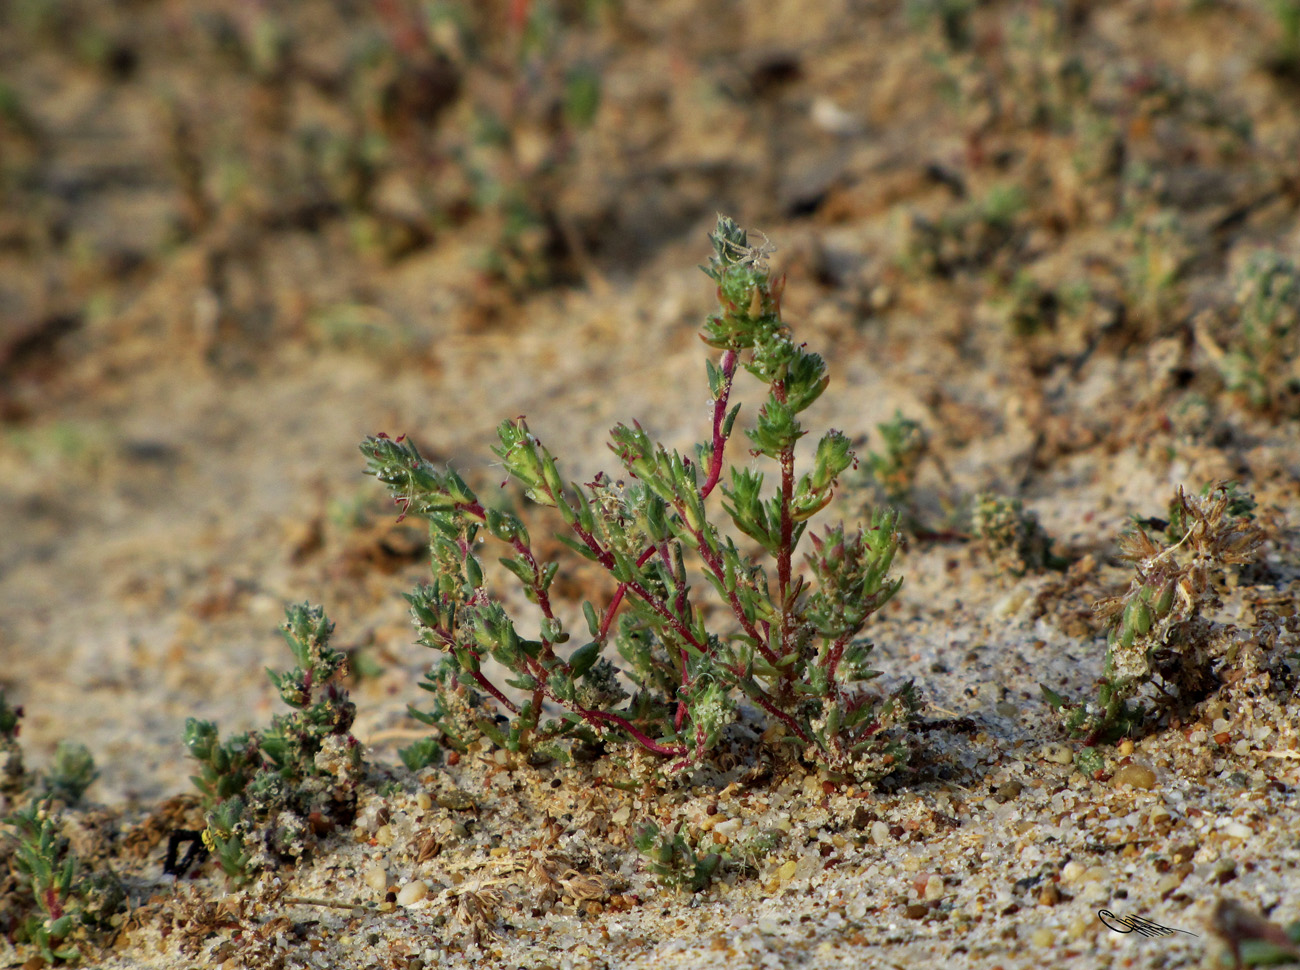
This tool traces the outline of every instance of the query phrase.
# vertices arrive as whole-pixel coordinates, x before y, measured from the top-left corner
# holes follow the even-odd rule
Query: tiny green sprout
[[[411,745],[398,750],[399,756],[405,766],[413,772],[417,772],[424,768],[437,763],[441,758],[441,747],[433,738],[423,738],[417,740]]]
[[[884,445],[883,453],[870,452],[868,458],[870,471],[889,503],[899,507],[910,507],[920,463],[929,449],[929,438],[922,425],[916,420],[905,418],[899,410],[891,420],[876,426]]]
[[[652,822],[646,822],[633,835],[633,844],[645,859],[647,868],[670,887],[698,894],[709,886],[723,860],[722,854],[716,851],[700,856],[682,834],[682,825],[670,832],[664,831]]]
[[[1226,346],[1221,347],[1203,328],[1198,331],[1198,338],[1219,370],[1227,387],[1242,396],[1252,408],[1293,416],[1300,413],[1300,268],[1294,260],[1275,252],[1263,251],[1253,255],[1237,276],[1233,310],[1235,316],[1232,327],[1221,336]]]
[[[88,747],[79,743],[60,741],[57,745],[50,771],[43,779],[43,784],[48,797],[56,798],[68,805],[77,805],[82,799],[86,791],[99,775]]]

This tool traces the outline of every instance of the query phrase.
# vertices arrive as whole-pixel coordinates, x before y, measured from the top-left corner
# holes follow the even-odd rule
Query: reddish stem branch
[[[578,714],[591,722],[603,722],[617,725],[621,730],[625,731],[644,747],[657,755],[668,757],[684,755],[688,749],[686,745],[665,746],[654,741],[624,718],[618,715],[612,714],[606,712],[576,708]]]
[[[739,358],[735,351],[729,350],[724,353],[721,363],[721,370],[723,381],[720,393],[714,404],[712,428],[712,452],[709,473],[705,483],[701,490],[701,498],[707,498],[719,481],[721,476],[726,440],[724,433],[724,427],[732,384]]]
[[[720,392],[714,403],[712,423],[712,449],[709,472],[700,493],[702,499],[707,498],[720,481],[726,442],[724,428],[732,385],[739,358],[735,351],[729,350],[723,354],[720,368],[723,378]],[[600,625],[599,641],[603,643],[607,637],[610,626],[627,590],[627,584],[620,584],[606,609]],[[637,558],[637,567],[643,566],[653,555],[656,548],[651,546]]]

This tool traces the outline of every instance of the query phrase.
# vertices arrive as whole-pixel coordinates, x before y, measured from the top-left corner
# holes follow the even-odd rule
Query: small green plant
[[[1041,526],[1035,513],[1025,510],[1020,499],[980,492],[976,497],[971,512],[971,527],[976,541],[1000,573],[1005,573],[1018,577],[1059,565],[1059,560],[1050,553],[1051,538]]]
[[[20,733],[23,708],[9,705],[4,693],[0,690],[0,793],[11,798],[23,791],[27,783],[27,774],[24,767],[22,752],[17,739]]]
[[[668,886],[696,893],[703,891],[711,882],[723,861],[723,853],[716,850],[700,856],[682,834],[682,825],[670,832],[663,831],[651,821],[638,828],[633,837],[633,845],[646,859],[647,868]]]
[[[760,860],[771,853],[779,843],[781,836],[780,830],[768,830],[732,839],[725,846],[715,845],[709,852],[701,854],[698,848],[703,832],[689,838],[683,822],[671,831],[665,831],[653,822],[644,822],[633,834],[633,846],[646,858],[646,867],[669,887],[694,893],[703,892],[724,867],[737,871],[757,872]]]
[[[1148,218],[1137,220],[1132,232],[1132,255],[1128,261],[1124,277],[1124,288],[1128,312],[1146,332],[1158,332],[1169,324],[1181,300],[1181,282],[1192,250],[1183,226],[1172,212],[1162,211]]]
[[[38,909],[22,925],[22,935],[31,942],[48,962],[77,960],[81,955],[80,949],[69,939],[75,928],[75,912],[72,906],[74,888],[80,868],[77,858],[68,851],[67,839],[61,836],[57,823],[50,815],[46,804],[31,800],[25,808],[5,819],[15,830],[16,850],[12,866],[20,880],[29,887]]]
[[[716,282],[720,308],[703,326],[702,338],[721,358],[706,365],[713,410],[711,439],[698,446],[693,459],[657,445],[639,424],[615,426],[610,446],[624,468],[620,479],[599,474],[585,485],[566,483],[556,461],[520,418],[501,423],[495,453],[531,502],[556,510],[568,530],[559,540],[609,573],[615,586],[609,598],[582,604],[588,638],[576,648],[549,590],[561,564],[539,560],[523,520],[483,502],[455,471],[428,463],[410,442],[381,435],[364,440],[368,472],[386,484],[404,512],[430,520],[432,580],[408,596],[420,641],[443,655],[422,686],[435,695],[434,709],[421,715],[455,748],[483,736],[510,750],[562,754],[558,740],[628,739],[679,767],[702,761],[737,714],[738,697],[764,711],[807,756],[862,778],[889,772],[902,761],[905,746],[886,729],[908,717],[917,703],[910,683],[882,700],[860,686],[878,675],[867,666],[870,644],[858,636],[867,621],[900,587],[889,572],[899,541],[895,514],[877,512],[857,530],[838,525],[811,536],[807,577],[796,572],[796,551],[811,518],[831,501],[838,476],[856,461],[843,434],[831,430],[818,441],[809,471],[796,473],[795,446],[806,433],[798,416],[820,396],[829,380],[824,360],[794,342],[780,315],[781,280],[771,280],[762,249],[730,220],[721,217],[712,238],[714,253],[705,272]],[[729,404],[734,378],[741,367],[767,387],[768,396],[748,434],[752,454],[776,465],[775,483],[750,467],[733,469],[724,483],[725,452],[740,408]],[[488,588],[477,549],[482,538],[496,540],[508,554],[501,560],[538,611],[536,637],[525,636]],[[699,575],[727,608],[728,624],[707,623],[690,576]],[[710,519],[705,503],[716,490],[733,529],[749,539],[746,549]],[[491,658],[511,673],[503,686],[490,679],[485,664]],[[775,576],[760,559],[763,553],[775,564]]]
[[[438,762],[441,757],[441,746],[432,738],[423,738],[416,741],[411,745],[398,750],[399,757],[407,768],[415,772]]]
[[[11,829],[4,834],[13,844],[11,867],[20,890],[32,900],[17,928],[16,941],[30,943],[47,963],[80,960],[84,946],[95,943],[112,930],[112,917],[125,908],[126,892],[117,876],[110,870],[88,870],[71,850],[69,840],[62,832],[62,808],[78,800],[96,775],[91,757],[80,745],[68,745],[65,768],[72,781],[72,793],[47,779],[47,795],[29,800],[26,805],[3,820]]]
[[[929,438],[921,424],[902,415],[898,410],[892,420],[876,426],[885,447],[882,453],[868,452],[868,467],[872,477],[883,493],[888,503],[896,507],[911,506],[919,465],[929,449]]]
[[[934,221],[914,214],[903,248],[901,263],[911,271],[951,278],[960,271],[978,269],[987,266],[1017,238],[1017,218],[1027,207],[1028,201],[1024,190],[1016,185],[995,185],[980,199],[964,202],[944,212]]]
[[[60,741],[57,745],[50,771],[41,780],[48,798],[57,799],[68,805],[77,805],[82,799],[86,791],[99,774],[89,749],[79,743]]]
[[[1109,621],[1105,670],[1095,701],[1074,705],[1044,685],[1042,689],[1049,704],[1061,712],[1067,732],[1091,746],[1137,732],[1148,714],[1142,705],[1129,704],[1146,686],[1154,687],[1165,706],[1192,704],[1206,696],[1218,683],[1212,667],[1225,646],[1224,627],[1204,614],[1221,605],[1216,580],[1226,567],[1253,561],[1263,540],[1262,530],[1249,519],[1245,495],[1228,484],[1219,484],[1202,497],[1188,496],[1180,487],[1173,500],[1169,522],[1159,523],[1179,536],[1163,542],[1140,526],[1120,537],[1121,556],[1134,564],[1135,575],[1124,594],[1101,601],[1093,609]]]
[[[1258,410],[1272,410],[1291,415],[1300,414],[1300,269],[1294,261],[1274,252],[1265,251],[1256,254],[1249,260],[1238,277],[1234,303],[1235,325],[1225,337],[1226,349],[1222,349],[1202,331],[1197,334],[1219,369],[1228,388],[1244,397],[1250,406]]]
[[[223,741],[215,724],[191,718],[186,725],[185,744],[200,766],[192,780],[202,795],[208,814],[203,839],[229,877],[239,883],[248,879],[255,870],[273,862],[304,855],[317,836],[352,818],[362,766],[360,745],[350,733],[356,709],[337,680],[347,658],[328,644],[334,627],[320,609],[301,604],[288,607],[282,631],[298,665],[283,674],[267,670],[272,683],[295,713],[275,716],[269,729],[238,735]]]

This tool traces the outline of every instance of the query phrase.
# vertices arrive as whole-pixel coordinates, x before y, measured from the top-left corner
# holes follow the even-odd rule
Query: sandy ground
[[[1261,562],[1228,576],[1219,619],[1254,644],[1259,610],[1294,613],[1299,451],[1294,386],[1254,403],[1225,384],[1221,355],[1241,343],[1235,280],[1257,250],[1299,255],[1300,115],[1284,23],[1266,3],[997,4],[945,22],[938,3],[641,3],[400,6],[175,3],[14,5],[0,24],[0,684],[25,711],[21,740],[29,768],[44,770],[61,738],[86,743],[102,774],[66,825],[82,855],[121,874],[132,910],[85,964],[106,967],[841,967],[1228,966],[1204,920],[1219,899],[1232,898],[1284,925],[1299,919],[1300,717],[1286,644],[1212,695],[1082,775],[1038,684],[1081,696],[1101,673],[1105,642],[1090,605],[1129,581],[1114,541],[1132,515],[1161,516],[1174,489],[1234,478],[1254,493],[1268,538]],[[361,473],[363,435],[406,432],[480,488],[496,487],[492,428],[520,413],[579,481],[610,465],[605,432],[631,418],[682,450],[707,433],[704,349],[694,335],[714,296],[698,268],[718,210],[771,238],[794,333],[831,362],[832,386],[808,417],[881,449],[877,425],[901,411],[929,435],[910,500],[920,528],[897,563],[905,588],[870,626],[886,685],[914,679],[926,702],[911,765],[873,790],[738,748],[737,761],[624,792],[615,760],[531,768],[484,749],[414,776],[395,753],[424,729],[406,713],[431,656],[413,640],[402,594],[428,573],[420,535]],[[186,717],[215,719],[226,733],[263,727],[281,707],[263,671],[291,666],[275,628],[288,601],[324,604],[363,675],[349,680],[370,772],[353,823],[326,837],[311,858],[235,891],[211,863],[178,881],[161,873],[167,832],[199,822],[181,737]],[[1018,496],[1039,518],[1069,570],[1006,574],[968,537],[961,510],[984,490]],[[660,885],[629,841],[642,821],[682,826],[703,849],[767,834],[775,848],[730,865],[699,895]],[[1106,929],[1100,908],[1196,933],[1149,939]],[[859,472],[831,513],[853,518],[881,497]],[[598,78],[600,106],[584,121],[573,78]],[[31,904],[6,883],[4,929]],[[1269,373],[1294,374],[1295,331]],[[31,948],[0,941],[5,965],[24,966]],[[567,584],[573,606],[593,577],[578,569]],[[1128,763],[1152,769],[1151,787],[1132,787]]]

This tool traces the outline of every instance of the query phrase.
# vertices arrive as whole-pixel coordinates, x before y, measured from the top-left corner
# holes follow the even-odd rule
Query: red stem
[[[792,444],[781,451],[780,545],[777,557],[779,637],[781,657],[787,656],[794,647],[789,621],[787,596],[789,592],[792,572],[792,551],[794,522],[791,510],[795,482],[794,469],[794,448]],[[783,381],[778,380],[772,385],[773,397],[782,404],[787,400]]]
[[[770,647],[767,640],[749,620],[746,616],[737,595],[733,590],[728,597],[728,602],[745,632],[755,641],[760,651],[768,662],[775,665],[779,657]],[[709,549],[697,533],[701,557],[705,564],[720,581],[725,578],[725,570],[719,558]]]
[[[707,498],[720,481],[725,451],[726,438],[723,432],[732,385],[739,358],[735,351],[729,350],[723,354],[720,368],[723,378],[721,390],[714,404],[712,424],[712,450],[709,473],[701,490],[701,499]],[[627,590],[626,584],[620,584],[605,611],[600,627],[599,639],[602,643],[607,637],[614,616]],[[637,567],[644,565],[656,550],[652,546],[637,558]]]
[[[826,667],[827,667],[828,682],[833,685],[837,669],[842,657],[845,646],[853,634],[847,632],[835,640],[828,654]]]
[[[644,747],[653,753],[667,757],[684,755],[688,750],[685,745],[665,746],[655,742],[629,722],[626,718],[605,712],[577,708],[577,712],[587,720],[597,722],[605,722],[617,725],[621,729],[625,731]]]
[[[735,351],[729,350],[724,353],[721,363],[721,370],[723,377],[721,392],[715,402],[712,427],[713,443],[709,473],[705,483],[701,490],[701,497],[706,499],[720,480],[726,441],[723,431],[732,384],[739,358]]]

